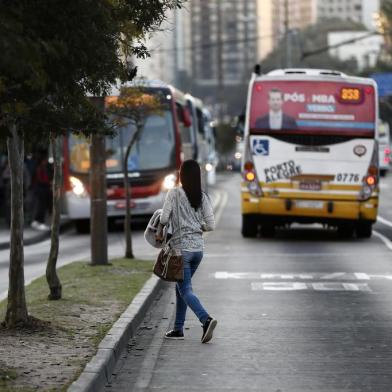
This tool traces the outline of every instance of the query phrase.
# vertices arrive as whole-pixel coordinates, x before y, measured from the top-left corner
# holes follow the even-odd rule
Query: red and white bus
[[[143,88],[149,94],[157,94],[164,99],[164,109],[158,114],[150,115],[147,120],[141,136],[136,142],[130,154],[128,165],[132,196],[132,216],[137,219],[148,219],[156,209],[161,208],[167,191],[176,185],[178,170],[183,160],[193,158],[194,151],[198,149],[193,137],[192,120],[187,105],[186,97],[182,92],[173,87],[160,82],[148,82]],[[64,141],[64,180],[65,188],[63,200],[63,213],[75,222],[78,231],[85,232],[89,230],[90,208],[89,184],[90,170],[90,142],[84,138],[70,134]],[[123,185],[123,165],[126,148],[131,136],[136,129],[127,121],[127,125],[119,129],[115,137],[107,137],[106,141],[107,193],[107,210],[109,219],[115,219],[125,217],[125,193]],[[109,96],[107,102],[113,99]]]

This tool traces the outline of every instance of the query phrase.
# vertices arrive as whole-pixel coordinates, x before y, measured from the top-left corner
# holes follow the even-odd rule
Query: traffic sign
[[[392,96],[392,73],[388,72],[384,72],[386,73],[375,73],[370,75],[370,77],[374,79],[376,82],[378,86],[378,91],[379,97],[381,97]]]

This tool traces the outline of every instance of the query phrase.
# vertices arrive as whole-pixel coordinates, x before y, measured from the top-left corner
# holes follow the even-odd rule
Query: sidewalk
[[[30,245],[38,243],[50,238],[50,231],[39,231],[27,226],[24,230],[24,245]],[[0,250],[4,250],[9,249],[10,245],[10,229],[6,225],[3,220],[0,220]],[[68,227],[71,223],[68,219],[62,219],[60,226],[60,230],[62,230],[66,227]]]
[[[153,276],[141,291],[109,331],[99,345],[97,353],[86,366],[84,370],[76,381],[72,383],[67,392],[97,392],[102,390],[112,378],[113,371],[120,361],[129,342],[137,333],[140,325],[143,321],[146,314],[150,312],[154,312],[155,307],[153,305],[166,298],[166,302],[173,303],[173,300],[169,301],[167,299],[168,290],[165,290],[171,285]],[[214,212],[216,212],[224,196],[223,192],[218,191],[217,189],[211,188],[209,194],[212,200]],[[165,319],[169,320],[169,316],[165,314]]]

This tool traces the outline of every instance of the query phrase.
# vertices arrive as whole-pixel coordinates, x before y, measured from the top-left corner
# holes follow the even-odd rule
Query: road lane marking
[[[370,276],[368,274],[364,273],[354,273],[355,277],[359,280],[369,280],[370,278]]]
[[[270,273],[248,272],[236,272],[218,271],[213,274],[211,274],[213,278],[220,280],[226,280],[230,279],[237,280],[262,280],[266,281],[270,280],[279,281],[279,280],[290,281],[296,280],[297,281],[322,281],[327,280],[332,281],[332,280],[340,282],[343,281],[354,281],[352,282],[375,280],[392,280],[392,273],[378,274],[369,274],[361,272],[348,273],[346,272],[340,272],[328,273],[328,274],[316,272],[310,273],[296,273],[290,274]],[[287,283],[293,283],[292,281]]]
[[[392,242],[386,237],[377,231],[375,230],[373,230],[373,235],[377,237],[382,240],[385,245],[388,249],[392,251]]]
[[[220,192],[219,203],[216,207],[217,211],[215,213],[215,226],[217,226],[220,221],[221,217],[228,200],[228,196],[227,192],[223,191],[224,192]],[[204,234],[204,238],[206,238],[213,232],[207,232],[205,233]],[[221,203],[220,201],[222,199]]]
[[[220,220],[223,212],[228,200],[228,196],[227,192],[223,192],[223,194],[221,197],[222,200],[218,207],[218,209],[216,213],[216,222],[217,224]]]
[[[228,258],[229,255],[232,258],[254,258],[259,257],[263,258],[272,257],[302,258],[335,257],[364,257],[364,252],[358,253],[264,253],[235,253],[228,249],[226,253],[205,253],[204,258]],[[388,251],[383,252],[378,252],[376,253],[372,252],[371,255],[372,257],[389,255]]]
[[[392,222],[387,219],[384,218],[380,216],[377,217],[377,222],[378,222],[387,226],[392,227]]]
[[[268,282],[252,282],[251,287],[252,291],[307,291],[336,292],[341,291],[360,292],[364,292],[371,293],[372,291],[367,283],[359,283],[337,282]]]
[[[342,278],[342,276],[345,276],[345,273],[343,272],[334,272],[336,273],[332,273],[322,276],[321,279],[325,279],[328,280]]]
[[[388,280],[392,281],[392,273],[380,274],[371,274],[360,272],[355,272],[351,273],[345,272],[319,273],[321,272],[284,274],[280,273],[239,272],[218,271],[211,275],[213,278],[221,280],[253,280],[250,285],[252,291],[279,291],[283,292],[292,291],[308,291],[331,292],[338,291],[361,292],[373,293],[368,283],[375,280]]]

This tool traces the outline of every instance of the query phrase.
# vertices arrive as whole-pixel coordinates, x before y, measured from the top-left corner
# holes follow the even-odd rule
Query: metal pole
[[[292,63],[291,56],[291,33],[289,23],[289,0],[285,0],[284,7],[284,13],[285,17],[284,18],[284,31],[286,51],[286,67],[289,68],[293,65],[290,64]]]
[[[223,57],[222,30],[222,17],[221,0],[217,0],[217,38],[218,42],[217,49],[217,66],[218,88],[218,93],[219,115],[219,123],[222,124],[224,115],[223,109],[224,97],[224,92]]]
[[[108,264],[107,229],[107,206],[106,165],[106,155],[105,136],[97,132],[92,135],[92,140],[90,152],[91,168],[90,176],[91,196],[91,265],[103,265]],[[92,98],[93,103],[103,111],[104,109],[104,98]]]

